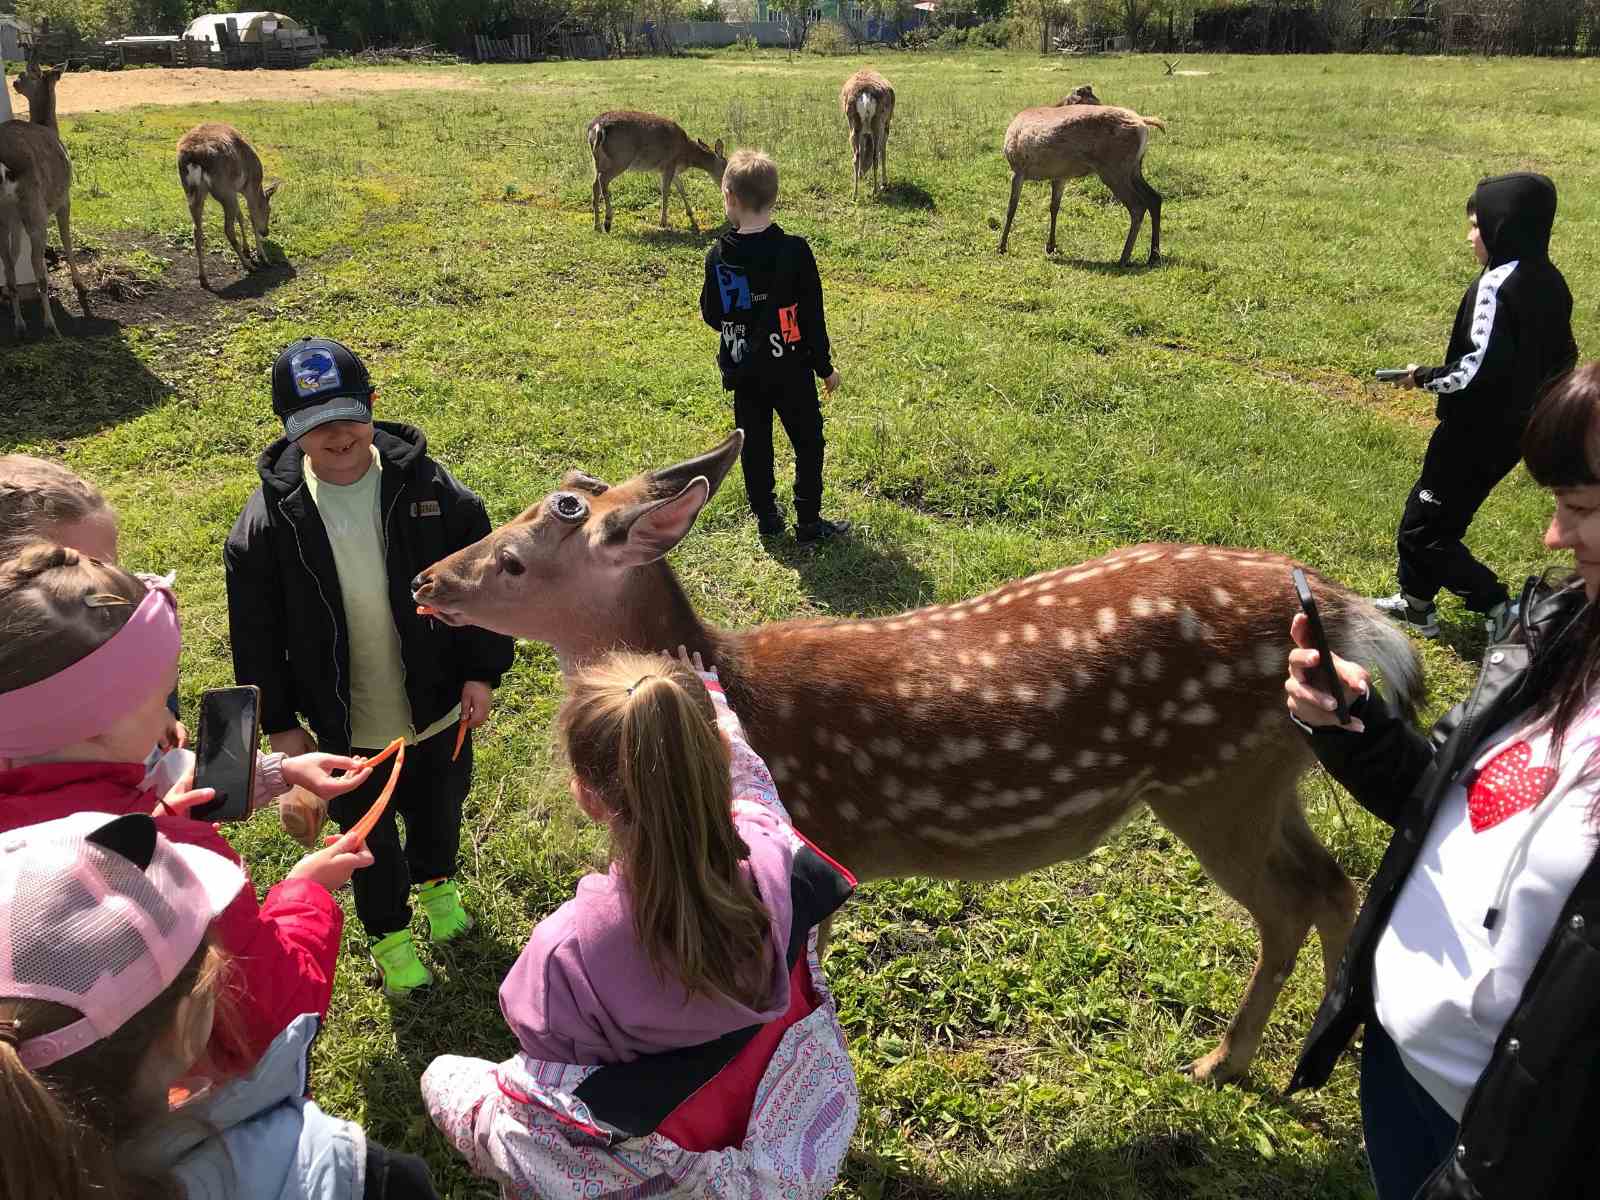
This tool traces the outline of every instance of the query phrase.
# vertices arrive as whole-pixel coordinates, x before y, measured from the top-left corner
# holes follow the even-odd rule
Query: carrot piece
[[[419,604],[416,608],[416,614],[424,616],[432,616],[436,615],[436,610],[430,606]]]
[[[451,761],[453,762],[457,760],[463,746],[467,729],[464,718],[458,721],[458,729]]]
[[[392,741],[380,752],[371,758],[364,761],[362,765],[365,768],[374,768],[391,756],[402,750],[405,742],[404,737],[398,737]]]
[[[397,738],[378,755],[368,761],[365,765],[371,766],[394,754],[395,761],[388,778],[378,798],[365,814],[344,834],[325,838],[325,845],[333,845],[343,837],[354,834],[358,843],[365,841],[381,818],[392,796],[404,763],[405,751],[404,738]]]

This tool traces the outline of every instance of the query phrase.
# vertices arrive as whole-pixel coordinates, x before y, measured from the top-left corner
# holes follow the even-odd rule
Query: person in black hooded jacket
[[[772,423],[775,412],[792,442],[796,456],[794,490],[797,541],[811,543],[846,532],[849,522],[824,520],[820,515],[824,450],[823,419],[813,374],[832,393],[841,380],[831,361],[820,278],[812,251],[804,238],[785,233],[771,218],[778,193],[778,168],[766,154],[745,150],[730,157],[722,183],[725,210],[732,226],[707,252],[700,306],[704,322],[722,335],[717,358],[724,388],[733,392],[735,424],[746,433],[741,458],[748,498],[763,537],[781,537],[785,520],[776,504]]]
[[[1443,588],[1461,597],[1469,609],[1485,616],[1491,642],[1503,635],[1517,615],[1506,588],[1493,571],[1474,557],[1462,540],[1479,507],[1517,463],[1522,432],[1542,387],[1575,364],[1578,354],[1571,327],[1572,299],[1564,278],[1547,254],[1558,199],[1552,181],[1540,174],[1517,173],[1482,179],[1468,203],[1468,240],[1483,270],[1459,303],[1443,366],[1411,367],[1400,383],[1435,393],[1438,424],[1427,448],[1420,476],[1407,499],[1397,535],[1399,593],[1377,600],[1377,606],[1426,638],[1438,634],[1435,595]]]

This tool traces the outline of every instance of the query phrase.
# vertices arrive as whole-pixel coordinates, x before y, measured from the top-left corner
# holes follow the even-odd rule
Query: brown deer
[[[597,116],[588,124],[586,137],[595,165],[592,199],[596,232],[602,230],[600,207],[603,196],[605,209],[603,231],[611,231],[613,212],[609,187],[613,179],[627,171],[659,171],[661,178],[660,227],[668,228],[668,197],[675,179],[693,231],[701,232],[680,174],[691,166],[708,172],[720,188],[727,161],[722,140],[709,147],[703,140],[691,139],[677,122],[658,115],[633,111],[610,111]]]
[[[1025,180],[1048,180],[1051,186],[1050,223],[1046,254],[1055,253],[1057,219],[1065,181],[1096,173],[1128,211],[1132,220],[1119,263],[1126,266],[1147,210],[1152,227],[1149,263],[1158,262],[1162,197],[1143,179],[1142,162],[1151,128],[1166,129],[1160,118],[1142,116],[1129,109],[1102,105],[1087,86],[1066,96],[1058,105],[1025,109],[1012,120],[1005,135],[1004,154],[1013,171],[1011,195],[998,253],[1004,254]]]
[[[1078,87],[1058,101],[1056,107],[1063,107],[1075,105],[1101,105],[1102,103],[1093,90],[1091,85],[1084,84]]]
[[[191,214],[199,277],[202,288],[210,289],[203,255],[205,202],[208,196],[214,197],[224,210],[225,234],[247,273],[268,264],[263,241],[268,236],[271,200],[279,185],[264,186],[263,167],[256,153],[236,128],[223,123],[205,123],[192,128],[177,143],[177,171]],[[250,217],[249,226],[240,211],[239,197],[244,195]],[[250,233],[252,226],[256,236],[255,249],[251,252]]]
[[[890,123],[895,107],[895,90],[882,75],[870,69],[862,69],[848,78],[841,88],[840,103],[848,124],[854,168],[854,195],[859,196],[859,183],[864,171],[873,173],[872,191],[877,191],[887,186],[886,147]]]
[[[49,278],[45,263],[46,223],[54,214],[67,264],[85,318],[90,315],[89,297],[74,260],[70,226],[71,163],[59,136],[55,93],[63,68],[41,69],[36,58],[31,58],[23,74],[12,83],[15,90],[29,101],[29,119],[0,122],[0,258],[4,263],[5,284],[11,296],[14,328],[19,337],[26,333],[15,266],[25,234],[29,244],[32,268],[40,294],[45,325],[51,333],[60,336],[51,305]]]
[[[424,571],[413,581],[414,599],[449,625],[469,624],[549,643],[566,671],[614,648],[659,649],[685,645],[719,668],[724,686],[802,832],[864,879],[912,875],[992,881],[1088,853],[1145,804],[1188,845],[1214,880],[1252,914],[1262,939],[1254,974],[1219,1046],[1190,1066],[1195,1076],[1221,1082],[1245,1072],[1308,930],[1315,925],[1330,982],[1353,922],[1356,890],[1302,816],[1295,784],[1314,759],[1285,715],[1282,689],[1290,619],[1297,608],[1285,556],[1172,543],[1140,545],[1008,584],[970,600],[877,619],[795,620],[732,633],[702,623],[663,558],[687,532],[739,455],[743,436],[739,432],[705,455],[610,486],[578,471],[509,524]],[[1313,575],[1330,641],[1343,654],[1378,666],[1403,702],[1419,689],[1419,666],[1407,638],[1348,590]]]

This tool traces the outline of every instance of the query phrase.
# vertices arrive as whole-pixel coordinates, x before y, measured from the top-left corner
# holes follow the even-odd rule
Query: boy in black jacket
[[[1519,615],[1503,583],[1461,541],[1479,507],[1519,460],[1523,428],[1544,385],[1576,364],[1577,350],[1570,324],[1572,300],[1564,278],[1547,256],[1557,201],[1554,183],[1542,174],[1516,173],[1481,180],[1467,205],[1469,243],[1484,269],[1460,302],[1443,366],[1424,368],[1413,365],[1400,385],[1421,387],[1437,395],[1438,425],[1427,448],[1421,474],[1408,499],[1397,534],[1399,593],[1377,601],[1378,606],[1425,638],[1439,632],[1434,597],[1442,587],[1462,597],[1470,609],[1484,615],[1491,643],[1501,640]]]
[[[813,373],[831,394],[841,381],[831,362],[820,279],[811,249],[803,238],[786,234],[771,220],[778,193],[778,169],[766,154],[745,150],[730,157],[722,182],[725,211],[734,230],[722,235],[707,253],[700,307],[705,323],[722,334],[718,358],[724,388],[733,392],[735,424],[746,432],[741,458],[748,497],[763,537],[782,537],[785,522],[775,500],[772,419],[775,411],[793,445],[796,457],[794,492],[798,542],[811,543],[846,532],[850,523],[820,518],[824,448],[823,421]]]
[[[472,729],[488,718],[494,689],[513,660],[513,640],[473,627],[451,628],[420,617],[410,596],[410,582],[421,570],[486,535],[491,529],[482,501],[426,455],[426,439],[415,427],[371,420],[374,392],[364,365],[349,349],[330,339],[305,338],[281,352],[272,370],[273,405],[286,430],[257,460],[261,481],[227,539],[224,552],[231,643],[237,681],[261,689],[261,724],[275,751],[374,754],[397,736],[407,739],[406,758],[390,804],[366,841],[376,862],[353,877],[355,904],[388,994],[400,996],[432,982],[410,934],[410,888],[415,881],[434,943],[447,941],[471,928],[454,882],[463,802],[471,785]],[[346,831],[371,807],[392,770],[392,759],[359,788],[332,802],[329,815]],[[406,819],[406,841],[401,845],[395,813]]]

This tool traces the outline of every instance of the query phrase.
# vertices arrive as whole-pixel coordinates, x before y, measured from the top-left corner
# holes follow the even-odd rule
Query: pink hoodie
[[[698,1044],[751,1025],[768,1023],[783,1015],[791,997],[786,957],[793,913],[789,889],[793,853],[771,775],[748,743],[714,676],[703,675],[733,749],[731,768],[734,824],[751,852],[742,867],[770,915],[767,948],[769,985],[763,1006],[755,1009],[724,996],[690,996],[678,980],[658,974],[633,933],[630,897],[617,869],[582,878],[575,897],[539,924],[499,991],[502,1012],[525,1054],[537,1059],[574,1064],[604,1064]]]

